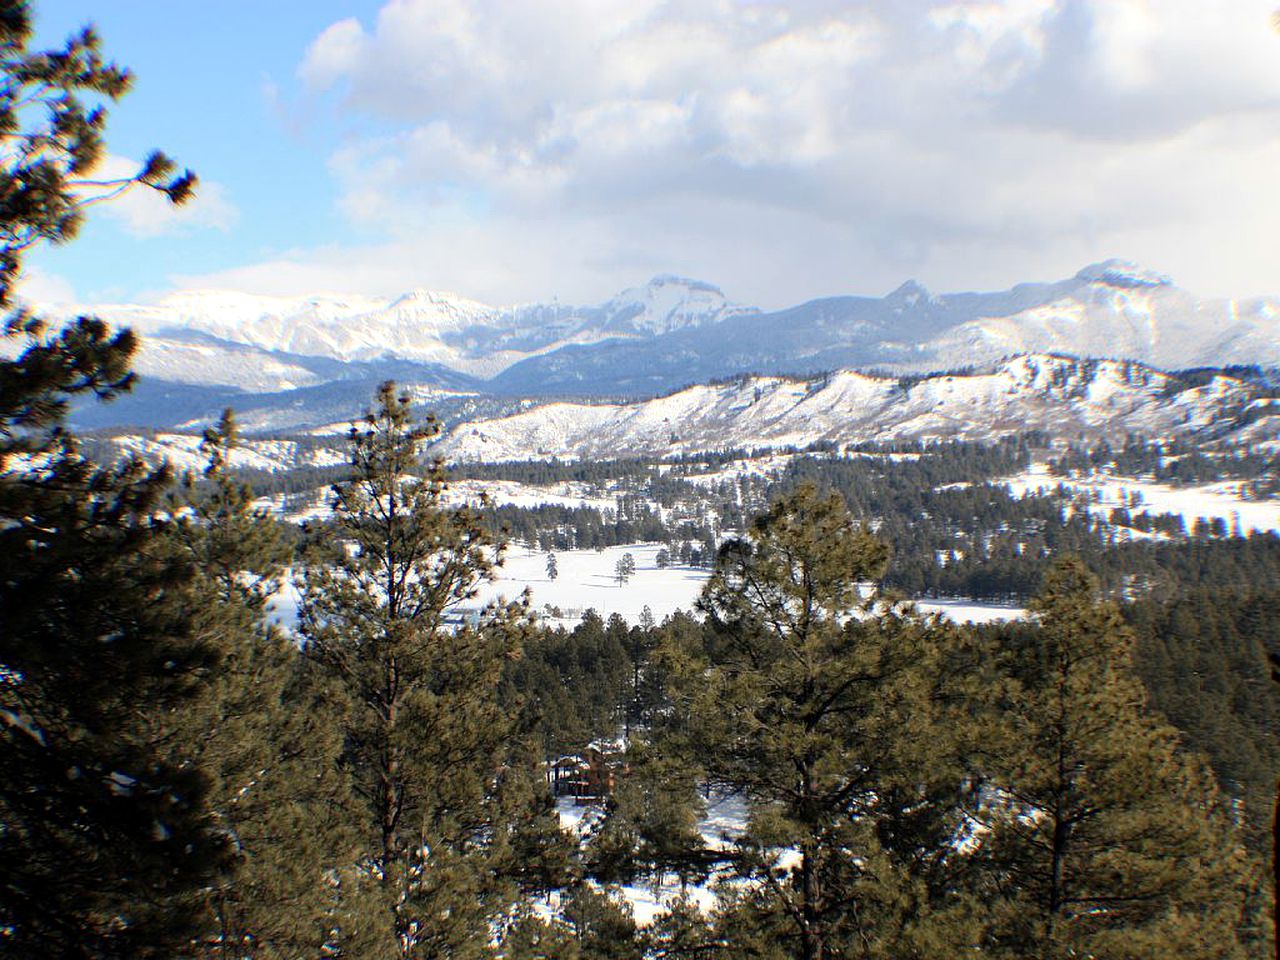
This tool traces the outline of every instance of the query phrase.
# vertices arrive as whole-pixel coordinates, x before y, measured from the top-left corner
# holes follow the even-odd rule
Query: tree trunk
[[[802,907],[803,922],[802,935],[802,960],[823,960],[824,950],[820,918],[818,914],[818,903],[820,896],[820,885],[814,851],[807,846],[802,853],[801,865],[803,902]]]

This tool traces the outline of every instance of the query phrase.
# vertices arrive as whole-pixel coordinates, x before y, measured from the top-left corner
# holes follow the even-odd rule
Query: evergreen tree
[[[202,447],[209,459],[200,485],[188,473],[170,511],[177,517],[166,533],[178,560],[195,568],[200,610],[221,656],[220,668],[192,699],[159,718],[175,757],[201,770],[211,780],[208,801],[223,832],[234,842],[234,869],[202,895],[206,924],[196,948],[205,955],[241,958],[319,956],[335,923],[331,873],[354,862],[350,832],[344,821],[350,807],[336,761],[342,743],[338,718],[320,678],[289,637],[267,620],[267,604],[279,588],[292,551],[277,521],[265,510],[255,508],[251,489],[228,476],[228,462],[238,436],[230,410],[215,428],[206,431]]]
[[[546,562],[546,574],[549,580],[553,581],[558,578],[558,565],[556,555],[552,552],[548,552]]]
[[[635,570],[633,558],[629,563],[628,561],[631,555],[627,553],[615,563],[614,572],[614,578],[620,587],[625,585],[634,573]]]
[[[546,815],[544,801],[529,790],[530,777],[512,715],[496,698],[504,664],[519,653],[524,617],[518,606],[465,615],[462,608],[494,570],[495,548],[470,509],[446,509],[444,469],[437,461],[418,477],[420,447],[436,430],[434,422],[412,423],[408,399],[388,383],[379,388],[377,407],[351,435],[353,478],[334,487],[334,520],[327,550],[313,558],[306,571],[300,628],[310,657],[336,680],[348,719],[343,763],[357,794],[363,877],[346,895],[361,906],[361,916],[341,931],[342,950],[364,958],[482,956],[514,897],[513,829]]]
[[[1230,811],[1203,762],[1185,752],[1175,731],[1147,709],[1145,693],[1131,671],[1132,638],[1114,605],[1097,601],[1097,583],[1078,561],[1059,561],[1031,606],[1040,627],[1002,655],[1006,680],[996,699],[1004,734],[991,733],[982,743],[990,783],[977,816],[986,827],[980,842],[987,894],[994,905],[991,955],[1015,957],[1229,957],[1245,955],[1237,927],[1246,913],[1251,871]]]
[[[193,606],[192,569],[169,563],[158,548],[160,529],[154,517],[173,478],[168,467],[150,469],[134,459],[108,469],[89,461],[63,425],[71,400],[83,396],[110,398],[129,388],[135,340],[127,331],[113,335],[95,318],[81,317],[56,334],[21,309],[6,320],[0,374],[0,793],[0,957],[167,957],[189,940],[195,928],[197,892],[223,867],[225,846],[204,807],[205,784],[198,771],[172,763],[156,741],[148,715],[183,702],[217,660]],[[179,201],[189,194],[194,176],[171,177],[172,163],[154,154],[137,177],[104,185],[88,180],[102,154],[106,109],[85,102],[117,99],[130,86],[130,73],[101,59],[96,34],[87,29],[54,51],[30,51],[31,13],[27,3],[5,0],[0,12],[0,310],[13,308],[24,252],[39,242],[63,243],[74,237],[88,202],[139,181]]]
[[[962,944],[969,929],[940,919],[959,906],[949,902],[962,781],[945,712],[945,656],[957,637],[946,625],[877,598],[862,599],[858,585],[883,573],[887,548],[864,529],[856,530],[839,495],[821,496],[812,486],[802,486],[754,521],[747,540],[726,543],[700,602],[710,621],[704,648],[664,650],[676,697],[685,756],[700,762],[709,785],[746,796],[751,815],[731,866],[741,881],[722,920],[737,956],[782,955],[814,959],[908,953],[906,943],[927,944],[935,956]],[[772,945],[768,954],[751,953],[750,943]]]

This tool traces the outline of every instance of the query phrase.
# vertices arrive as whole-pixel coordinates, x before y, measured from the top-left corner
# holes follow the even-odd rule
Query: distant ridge
[[[446,419],[448,428],[431,452],[451,461],[481,460],[658,458],[729,449],[771,449],[881,442],[990,441],[1035,431],[1048,440],[1124,442],[1131,435],[1214,443],[1248,444],[1255,452],[1280,450],[1280,405],[1271,386],[1207,369],[1172,375],[1133,361],[1079,359],[1044,355],[1022,355],[974,372],[876,377],[846,370],[815,378],[737,377],[715,384],[698,385],[654,399],[626,402],[565,401],[477,405]],[[347,424],[339,420],[314,430],[303,451],[279,440],[248,441],[242,465],[262,467],[276,457],[280,469],[301,464],[341,462]],[[122,448],[189,460],[199,438],[189,435],[121,438]],[[419,398],[457,413],[458,396],[436,395]]]

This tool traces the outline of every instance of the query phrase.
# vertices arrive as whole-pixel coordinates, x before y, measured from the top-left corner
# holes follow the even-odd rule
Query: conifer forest
[[[119,452],[112,431],[75,431],[70,414],[131,393],[140,338],[88,314],[53,324],[21,296],[34,251],[70,243],[98,209],[140,192],[181,207],[201,184],[161,151],[121,178],[102,173],[107,116],[133,83],[89,28],[50,50],[34,43],[32,3],[0,0],[0,598],[0,958],[191,958],[195,960],[949,960],[966,957],[1006,960],[1256,960],[1276,956],[1277,782],[1280,760],[1280,536],[1182,517],[1131,498],[1108,513],[1070,484],[1100,473],[1174,485],[1232,481],[1258,502],[1276,496],[1276,455],[1167,437],[1054,438],[1030,429],[997,439],[771,447],[771,471],[723,472],[764,452],[730,448],[662,459],[443,461],[432,450],[446,427],[402,384],[383,382],[341,441],[341,462],[282,471],[236,466],[248,432],[232,408],[201,432],[196,468]],[[640,616],[540,609],[525,595],[477,600],[518,550],[562,584],[573,552],[659,544],[656,565],[697,572],[701,590],[688,608]],[[579,484],[603,493],[577,506],[454,496],[460,484]],[[987,623],[957,622],[916,603],[950,596],[1006,605],[1021,615]],[[646,574],[629,549],[599,575],[621,595]],[[1043,463],[1055,486],[1017,493],[999,479]],[[296,617],[277,615],[283,594],[296,596]]]

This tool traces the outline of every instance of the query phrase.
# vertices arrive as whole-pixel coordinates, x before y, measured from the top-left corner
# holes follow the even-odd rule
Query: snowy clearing
[[[550,623],[572,628],[589,607],[605,618],[616,612],[630,624],[637,624],[646,605],[657,623],[678,610],[691,612],[710,573],[704,569],[681,566],[658,567],[655,558],[664,545],[654,543],[617,546],[599,550],[579,550],[556,552],[558,576],[554,581],[546,575],[547,554],[516,547],[509,551],[495,581],[481,586],[476,604],[487,604],[503,598],[515,601],[527,587],[535,613]],[[937,598],[918,601],[916,605],[923,613],[937,612],[954,621],[982,623],[1016,619],[1025,615],[1024,609],[962,598]],[[273,620],[291,629],[296,623],[298,598],[296,586],[289,582],[271,602]],[[617,563],[629,552],[635,561],[637,571],[621,586],[616,578]],[[548,613],[547,606],[559,609],[559,617]]]
[[[547,575],[547,554],[518,547],[509,550],[497,581],[483,586],[478,600],[487,603],[501,596],[515,600],[525,588],[529,589],[534,610],[544,614],[546,605],[560,608],[563,622],[569,625],[576,623],[585,609],[593,608],[604,618],[616,612],[630,623],[636,623],[646,605],[658,622],[678,609],[691,610],[708,576],[707,570],[680,566],[657,567],[656,556],[665,545],[652,543],[610,547],[600,550],[575,550],[556,553],[558,576],[552,581]],[[635,559],[636,571],[625,584],[619,584],[615,575],[617,564],[627,552]]]
[[[1126,505],[1135,514],[1147,511],[1153,514],[1169,513],[1182,516],[1189,533],[1198,518],[1221,518],[1232,529],[1238,522],[1241,533],[1280,531],[1280,500],[1247,500],[1240,496],[1240,483],[1224,482],[1194,486],[1177,487],[1152,481],[1099,474],[1084,478],[1064,478],[1051,475],[1045,464],[1034,464],[1029,470],[1004,482],[1015,496],[1052,491],[1060,484],[1073,494],[1084,494],[1089,500],[1088,508],[1091,514],[1107,520],[1112,508]],[[1135,494],[1140,498],[1135,506],[1132,501]]]

